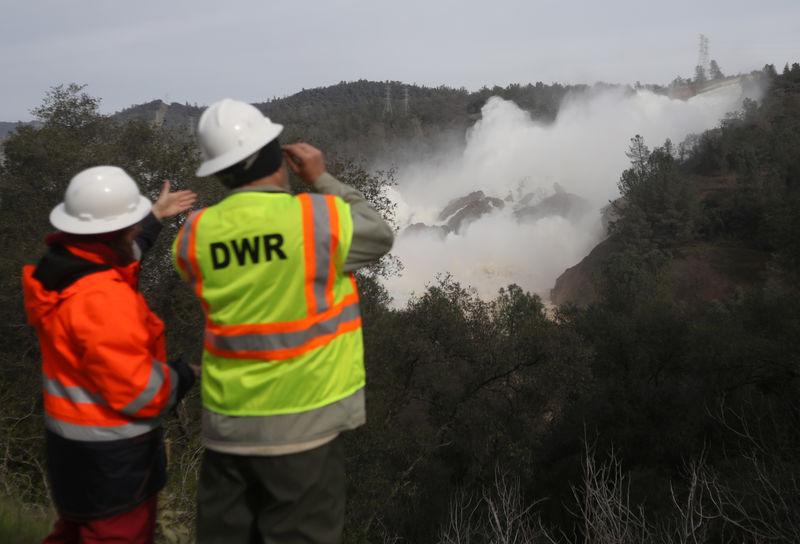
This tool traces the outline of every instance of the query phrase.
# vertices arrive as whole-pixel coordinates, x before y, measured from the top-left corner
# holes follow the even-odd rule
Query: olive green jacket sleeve
[[[394,236],[392,229],[373,206],[364,197],[358,190],[341,182],[325,171],[311,186],[316,192],[338,196],[350,205],[353,222],[353,240],[343,268],[346,272],[352,271],[375,262],[390,250],[393,244]]]

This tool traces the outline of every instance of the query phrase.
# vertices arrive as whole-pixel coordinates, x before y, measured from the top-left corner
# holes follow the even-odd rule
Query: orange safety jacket
[[[29,323],[35,327],[41,347],[46,429],[70,440],[94,442],[132,438],[156,429],[160,424],[158,417],[175,402],[178,377],[166,362],[163,322],[150,310],[143,296],[137,291],[138,261],[124,267],[108,266],[98,254],[71,246],[64,246],[69,253],[86,261],[99,264],[97,271],[84,275],[61,290],[48,289],[36,278],[34,266],[24,266],[22,280]]]

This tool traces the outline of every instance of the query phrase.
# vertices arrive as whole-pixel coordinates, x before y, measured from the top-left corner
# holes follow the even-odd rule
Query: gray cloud
[[[575,2],[495,0],[372,2],[364,0],[310,0],[303,4],[241,0],[221,3],[208,0],[159,2],[152,0],[133,2],[36,0],[31,2],[0,0],[0,72],[0,120],[27,120],[50,86],[71,82],[86,83],[90,93],[103,99],[103,108],[107,113],[158,98],[207,104],[224,95],[254,101],[289,95],[299,90],[359,79],[396,80],[430,86],[446,85],[474,90],[486,85],[535,82],[590,83],[597,81],[667,83],[677,76],[691,77],[697,57],[697,42],[700,32],[710,37],[710,53],[726,73],[747,72],[772,62],[780,70],[784,63],[798,61],[800,38],[795,27],[800,17],[800,4],[793,0],[755,3],[681,0],[665,3],[617,0],[606,2]]]

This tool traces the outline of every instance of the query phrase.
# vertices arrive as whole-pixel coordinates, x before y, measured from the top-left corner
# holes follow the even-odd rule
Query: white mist
[[[736,84],[681,101],[643,90],[631,94],[621,89],[608,89],[566,97],[553,124],[534,123],[528,114],[513,103],[493,96],[482,109],[481,118],[466,134],[466,145],[459,155],[443,149],[441,157],[423,164],[399,165],[396,186],[390,193],[397,204],[398,237],[392,252],[404,263],[403,273],[384,282],[396,304],[402,306],[412,296],[422,294],[439,274],[450,273],[462,286],[474,288],[480,296],[492,299],[500,288],[515,283],[547,300],[556,279],[565,269],[576,264],[604,237],[600,211],[618,196],[617,182],[623,170],[630,165],[625,153],[633,136],[641,134],[650,148],[663,145],[668,137],[676,146],[688,135],[716,127],[726,113],[740,109],[743,90]],[[551,216],[524,223],[515,220],[509,206],[481,217],[460,231],[443,236],[428,232],[403,233],[402,228],[414,223],[437,224],[436,216],[451,200],[479,190],[492,198],[518,198],[532,192],[538,200],[554,194],[554,184],[589,201],[590,212],[578,218]]]

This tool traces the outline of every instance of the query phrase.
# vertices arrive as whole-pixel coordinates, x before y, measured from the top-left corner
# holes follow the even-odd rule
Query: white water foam
[[[576,264],[602,239],[601,210],[618,196],[617,182],[623,170],[630,166],[626,152],[633,137],[639,133],[650,148],[661,146],[668,137],[676,146],[688,136],[717,126],[726,113],[740,109],[743,90],[735,84],[682,101],[642,90],[632,93],[623,89],[608,89],[566,97],[553,124],[537,123],[514,103],[493,96],[483,107],[481,119],[466,133],[466,145],[459,155],[443,149],[441,157],[423,164],[399,166],[396,187],[389,192],[397,205],[397,221],[401,230],[392,252],[404,263],[403,274],[384,281],[397,306],[422,293],[438,274],[449,273],[464,286],[471,286],[484,298],[494,298],[499,288],[515,283],[547,300],[557,277],[567,268]],[[514,199],[531,193],[540,199],[553,194],[555,185],[588,201],[591,212],[580,217],[550,216],[527,222],[516,221],[509,207],[484,215],[460,231],[443,235],[427,231],[401,232],[404,227],[414,223],[437,224],[436,216],[451,200],[479,190],[491,197]]]

